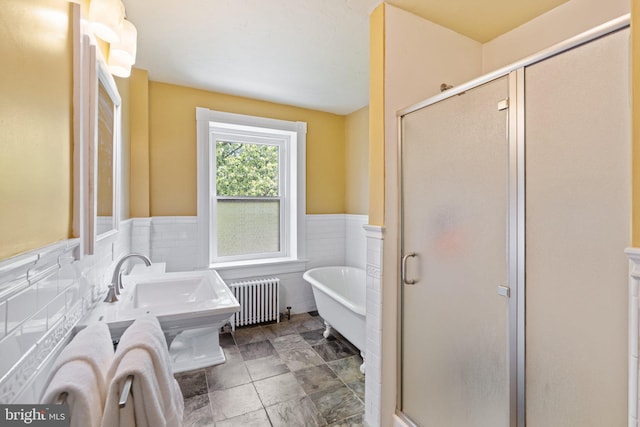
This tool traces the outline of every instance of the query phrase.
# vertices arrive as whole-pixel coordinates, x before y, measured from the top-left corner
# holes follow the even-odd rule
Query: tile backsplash
[[[6,334],[7,323],[6,320],[6,302],[1,302],[0,305],[0,341]]]

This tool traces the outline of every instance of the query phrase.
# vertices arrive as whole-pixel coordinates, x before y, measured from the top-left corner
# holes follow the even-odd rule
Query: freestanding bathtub
[[[366,313],[365,309],[366,303],[366,278],[365,271],[359,268],[342,266],[333,266],[312,269],[305,272],[303,278],[312,285],[312,289],[319,314],[324,319],[326,328],[324,335],[328,339],[332,326],[360,350],[364,362],[360,367],[361,372],[364,373],[365,363],[365,325]]]

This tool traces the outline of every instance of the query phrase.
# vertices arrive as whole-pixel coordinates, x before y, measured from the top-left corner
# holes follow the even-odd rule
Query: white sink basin
[[[174,277],[171,273],[167,273],[160,276],[141,277],[132,279],[134,283],[133,298],[132,304],[134,308],[145,307],[149,307],[154,308],[169,305],[179,305],[199,302],[220,299],[216,292],[215,287],[210,284],[210,277],[198,274],[190,277],[184,277],[184,272]]]
[[[239,311],[239,303],[215,270],[202,270],[200,271],[160,273],[141,274],[123,277],[124,289],[116,303],[101,303],[96,311],[100,310],[104,317],[103,321],[109,323],[113,333],[122,322],[127,322],[125,328],[136,318],[147,313],[157,317],[163,329],[169,335],[172,331],[210,326],[226,320],[235,312]]]

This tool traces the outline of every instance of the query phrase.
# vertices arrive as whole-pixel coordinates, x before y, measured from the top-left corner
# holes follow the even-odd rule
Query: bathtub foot
[[[362,358],[363,362],[360,366],[359,368],[361,373],[364,375],[365,373],[365,365],[366,361],[365,360],[365,356],[364,352],[361,352],[360,354]]]
[[[325,325],[325,330],[323,333],[324,338],[329,338],[329,337],[331,333],[332,328],[330,324],[329,323],[325,321],[324,323]]]

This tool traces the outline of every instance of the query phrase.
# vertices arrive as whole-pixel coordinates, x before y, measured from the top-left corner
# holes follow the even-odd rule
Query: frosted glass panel
[[[507,284],[507,180],[508,176],[507,111],[498,111],[498,103],[508,97],[508,83],[505,77],[405,116],[403,120],[403,233],[405,253],[414,252],[418,255],[408,261],[407,277],[418,281],[415,285],[403,285],[402,412],[419,425],[444,427],[475,426],[503,427],[509,425],[509,398],[507,352],[507,298],[498,295],[498,286]]]
[[[218,228],[217,232],[218,240],[218,256],[231,256],[248,254],[271,253],[276,253],[280,251],[280,200],[217,200]]]
[[[627,310],[628,262],[623,250],[630,244],[630,214],[631,174],[628,42],[629,33],[627,29],[530,67],[526,71],[526,288],[527,310],[526,314],[527,426],[534,427],[594,427],[627,425]]]

